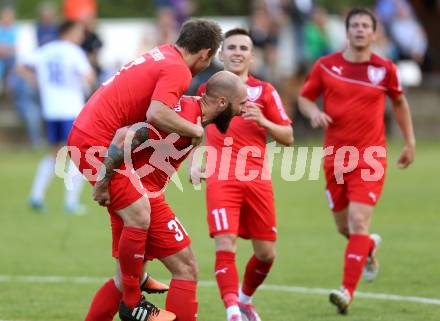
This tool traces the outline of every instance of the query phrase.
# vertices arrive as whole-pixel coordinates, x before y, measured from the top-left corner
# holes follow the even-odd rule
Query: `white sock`
[[[240,318],[239,320],[241,321],[241,313],[239,309],[238,305],[233,305],[231,306],[230,306],[226,309],[227,319],[228,320],[234,315],[240,316]]]
[[[239,290],[239,301],[242,303],[247,304],[251,304],[252,302],[252,296],[248,296],[243,293],[241,287]]]
[[[54,157],[50,156],[47,156],[41,160],[38,167],[33,183],[31,191],[30,198],[33,200],[43,202],[47,188],[52,179],[54,175],[55,161]]]
[[[78,169],[70,159],[69,164],[68,174],[71,180],[72,184],[71,186],[65,188],[65,207],[72,209],[76,208],[79,204],[81,194],[84,184],[84,179],[82,175]]]

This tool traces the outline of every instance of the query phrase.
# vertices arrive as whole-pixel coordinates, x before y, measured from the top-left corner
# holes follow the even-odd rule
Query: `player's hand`
[[[414,160],[415,158],[415,146],[405,145],[398,159],[397,164],[398,168],[403,169],[407,168]]]
[[[108,188],[108,181],[106,180],[101,180],[97,181],[93,188],[93,198],[100,206],[104,206],[105,207],[110,205],[110,194]]]
[[[310,121],[312,128],[327,128],[333,121],[331,117],[325,113],[321,111],[319,111],[310,116]]]
[[[201,184],[203,180],[207,179],[206,178],[205,175],[204,170],[201,165],[195,165],[190,168],[189,179],[190,183],[196,186]]]
[[[246,120],[251,120],[255,121],[258,125],[264,127],[266,126],[268,121],[266,117],[263,114],[261,110],[263,107],[262,105],[252,102],[248,101],[245,106],[244,108],[244,112],[241,116]]]
[[[201,121],[201,116],[197,117],[197,121],[196,126],[198,127],[198,131],[197,136],[192,138],[191,143],[192,146],[195,147],[199,145],[200,145],[203,140],[204,129],[203,129]]]

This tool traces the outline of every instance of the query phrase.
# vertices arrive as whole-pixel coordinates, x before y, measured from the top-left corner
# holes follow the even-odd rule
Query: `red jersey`
[[[354,146],[361,152],[370,146],[386,146],[384,116],[386,94],[391,98],[397,98],[403,92],[399,83],[396,66],[390,61],[373,54],[368,62],[354,63],[345,60],[341,51],[321,58],[317,60],[306,80],[300,95],[314,101],[322,94],[323,98],[324,111],[334,120],[325,131],[324,147],[335,146],[335,150],[342,146]]]
[[[122,67],[119,71],[102,85],[89,100],[75,121],[74,126],[96,139],[96,141],[108,146],[118,129],[139,122],[146,121],[146,113],[150,104],[151,100],[157,100],[171,107],[175,106],[179,99],[188,88],[192,78],[191,73],[182,56],[174,45],[163,45],[150,51]]]
[[[217,152],[215,163],[208,152],[207,161],[207,169],[209,173],[215,165],[214,174],[208,178],[208,182],[216,180],[241,180],[236,170],[238,162],[245,166],[245,175],[251,170],[256,170],[260,173],[256,179],[261,179],[261,176],[265,158],[266,144],[266,130],[258,125],[255,121],[250,121],[238,116],[233,118],[227,131],[225,134],[220,133],[214,124],[208,125],[205,130],[206,136],[206,145],[214,148]],[[249,76],[246,82],[248,91],[248,100],[256,103],[262,105],[262,112],[267,119],[279,125],[287,125],[291,124],[291,120],[287,115],[280,97],[278,93],[271,84]],[[222,161],[222,157],[228,154],[221,151],[225,147],[225,141],[228,137],[232,139],[230,162]],[[200,95],[204,93],[207,85],[203,84],[199,87],[198,94]]]
[[[150,166],[147,171],[148,175],[144,176],[141,180],[145,188],[151,192],[157,192],[163,189],[171,177],[178,169],[183,160],[187,158],[191,149],[191,138],[187,137],[180,137],[175,133],[169,134],[155,129],[151,126],[149,130],[149,137],[148,144],[153,147],[147,147],[136,153],[132,153],[133,165],[134,169],[139,169],[146,164]],[[193,123],[197,123],[197,118],[202,116],[201,107],[198,100],[192,97],[187,96],[183,96],[174,108],[174,109],[179,116]]]

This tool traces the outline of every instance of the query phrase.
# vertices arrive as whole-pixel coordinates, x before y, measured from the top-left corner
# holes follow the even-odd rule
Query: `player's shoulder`
[[[395,65],[393,61],[389,59],[383,57],[379,55],[378,54],[372,53],[370,61],[375,67],[383,67],[389,70],[391,70],[395,69]]]
[[[342,53],[343,52],[336,52],[320,57],[314,64],[327,66],[339,63],[343,60]]]
[[[201,108],[200,104],[199,99],[198,97],[184,95],[180,98],[178,102],[174,108],[174,111],[180,115],[180,116],[185,118],[188,119],[196,118],[196,117],[201,115]]]

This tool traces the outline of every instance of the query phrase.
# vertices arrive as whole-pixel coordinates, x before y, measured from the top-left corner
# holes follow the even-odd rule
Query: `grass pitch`
[[[56,179],[48,192],[48,213],[39,215],[27,209],[27,197],[37,163],[41,155],[25,151],[0,151],[0,223],[0,320],[51,321],[75,321],[83,319],[91,300],[101,281],[112,275],[114,267],[111,255],[109,222],[106,212],[93,203],[90,196],[91,188],[87,185],[82,198],[90,210],[87,216],[73,217],[63,214],[63,187],[61,179]],[[363,292],[392,294],[440,299],[440,271],[439,192],[440,170],[439,166],[440,152],[436,143],[424,142],[418,144],[416,164],[404,171],[398,170],[395,165],[400,145],[391,143],[387,178],[382,198],[374,213],[372,231],[380,233],[384,240],[380,253],[381,271],[378,280],[370,284],[361,281],[358,290]],[[295,182],[286,182],[280,178],[279,159],[277,159],[273,176],[278,217],[279,240],[277,261],[266,282],[270,285],[331,289],[339,286],[342,270],[342,257],[346,241],[337,234],[325,199],[323,173],[319,181],[302,180]],[[271,289],[260,289],[253,299],[264,321],[328,321],[345,319],[355,321],[440,321],[440,305],[361,298],[356,298],[348,317],[338,316],[325,294],[285,292]],[[168,201],[192,237],[194,250],[199,261],[200,275],[201,285],[198,292],[200,321],[216,321],[225,319],[223,308],[213,281],[214,246],[207,233],[204,191],[194,191],[183,178],[185,194],[171,186],[167,192]],[[252,249],[247,242],[240,242],[237,259],[241,276]],[[158,279],[169,280],[169,273],[157,262],[151,262],[149,270]],[[159,305],[164,305],[164,296],[150,296],[151,300]],[[90,277],[79,282],[76,277]],[[67,278],[55,279],[51,276],[62,276]],[[40,278],[22,278],[36,275]]]

